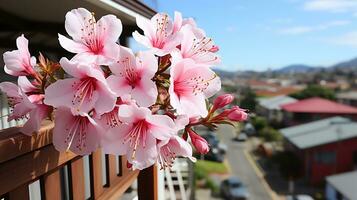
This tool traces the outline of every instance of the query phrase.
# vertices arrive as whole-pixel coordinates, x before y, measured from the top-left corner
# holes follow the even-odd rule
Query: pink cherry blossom
[[[17,48],[19,48],[17,50],[9,51],[4,53],[3,56],[4,61],[5,65],[4,69],[6,73],[14,76],[18,76],[35,75],[36,72],[35,72],[34,68],[36,64],[36,58],[31,56],[28,49],[28,40],[23,36],[25,35],[22,35],[16,39]]]
[[[197,161],[196,160],[192,155],[192,148],[190,144],[177,135],[173,135],[168,141],[160,141],[157,146],[158,146],[158,161],[160,164],[162,169],[169,168],[171,168],[176,157],[180,156],[189,158],[193,161]]]
[[[158,66],[157,58],[152,53],[148,52],[139,52],[136,58],[130,49],[122,47],[120,51],[120,55],[118,61],[113,63],[110,68],[114,75],[109,76],[107,79],[109,85],[112,91],[116,93],[117,96],[122,96],[126,94],[131,94],[134,99],[136,100],[139,105],[147,107],[152,105],[156,102],[158,91],[155,82],[151,80],[155,74],[157,70]]]
[[[159,56],[163,56],[172,52],[180,42],[181,34],[177,32],[171,19],[166,13],[157,13],[149,22],[146,18],[138,17],[136,20],[138,27],[144,31],[144,35],[139,34],[136,30],[133,34],[134,39],[138,42],[153,50],[154,53]]]
[[[76,154],[81,155],[87,155],[96,150],[100,143],[100,140],[102,129],[90,116],[86,114],[82,115],[73,115],[69,108],[61,107],[55,111],[55,126],[53,130],[53,143],[55,147],[58,151],[65,151],[70,150]]]
[[[229,111],[229,114],[227,116],[228,119],[234,121],[239,121],[237,122],[244,121],[247,119],[248,115],[249,114],[247,114],[245,109],[242,109],[237,106],[233,106]]]
[[[106,134],[109,132],[117,132],[122,130],[120,130],[122,122],[119,119],[119,118],[118,114],[120,105],[136,105],[136,103],[133,99],[132,100],[130,95],[124,95],[124,96],[118,99],[115,106],[114,106],[113,110],[96,117],[96,121],[104,130],[104,134]],[[108,133],[111,134],[113,133]]]
[[[149,109],[144,107],[138,107],[134,105],[121,105],[119,108],[119,118],[123,123],[120,131],[111,134],[107,134],[103,141],[103,150],[107,153],[119,155],[126,155],[128,159],[128,162],[132,164],[134,168],[143,169],[155,163],[157,159],[158,154],[156,146],[157,140],[165,141],[170,139],[174,132],[175,124],[170,117],[163,115],[153,115]]]
[[[64,49],[77,54],[73,59],[84,59],[90,62],[95,62],[98,64],[109,64],[118,53],[119,48],[117,42],[122,31],[122,25],[120,20],[113,15],[109,15],[103,16],[97,23],[94,14],[83,8],[79,8],[72,10],[66,14],[65,27],[66,31],[72,38],[72,40],[60,34],[59,35],[59,42]]]
[[[216,92],[220,90],[221,84],[219,77],[210,69],[203,65],[196,64],[193,60],[189,59],[184,59],[173,63],[170,72],[170,86],[169,90],[170,96],[170,102],[172,106],[176,109],[178,114],[185,114],[189,117],[200,116],[205,117],[208,113],[207,111],[205,99],[213,96]]]
[[[174,14],[174,23],[173,27],[174,26],[173,30],[174,34],[175,32],[179,32],[183,26],[188,25],[192,26],[193,27],[197,28],[197,25],[194,19],[192,18],[183,18],[181,13],[177,11],[175,11]]]
[[[28,119],[24,125],[19,131],[23,133],[30,136],[33,132],[37,132],[40,128],[42,120],[46,118],[50,108],[42,103],[43,95],[35,95],[35,94],[28,96],[25,93],[26,89],[30,93],[30,83],[26,77],[19,77],[18,82],[19,87],[15,84],[8,82],[4,82],[0,83],[0,88],[7,96],[9,105],[12,111],[8,118],[8,122],[15,119],[26,118]],[[33,85],[32,87],[34,90],[35,88]],[[24,89],[21,88],[23,85]]]
[[[28,97],[16,84],[9,82],[4,82],[0,83],[0,89],[7,95],[8,99],[8,103],[13,112],[8,116],[8,121],[10,121],[14,119],[18,119],[24,116],[28,113],[33,109],[35,108],[35,105],[31,103],[31,102]]]
[[[196,151],[197,151],[201,154],[206,154],[210,151],[209,146],[206,140],[192,130],[190,129],[188,129],[188,133],[190,137],[192,145],[195,147]]]
[[[205,34],[202,30],[192,26],[188,25],[187,25],[183,27],[182,27],[180,31],[182,32],[182,39],[180,49],[181,54],[182,58],[190,58],[194,60],[196,62],[201,64],[214,65],[219,63],[220,59],[215,53],[217,49],[217,48],[214,44],[212,39],[205,36]]]
[[[100,115],[106,112],[113,110],[116,100],[114,93],[110,90],[102,71],[100,69],[88,64],[69,61],[65,58],[61,58],[60,63],[65,72],[74,77],[57,81],[46,88],[45,93],[45,98],[44,102],[48,105],[56,107],[60,107],[62,106],[70,108],[74,114],[81,113],[87,113],[93,109]]]
[[[214,100],[214,102],[212,110],[216,110],[217,109],[222,108],[229,104],[234,100],[234,96],[231,94],[223,94],[219,96]]]

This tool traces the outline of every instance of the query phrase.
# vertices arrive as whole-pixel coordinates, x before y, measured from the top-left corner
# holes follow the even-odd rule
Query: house
[[[278,123],[282,122],[283,118],[283,113],[281,110],[281,105],[292,103],[293,103],[299,100],[296,99],[288,96],[281,95],[281,96],[272,97],[268,98],[261,98],[257,101],[259,102],[257,109],[258,114],[265,117],[271,122],[278,122]]]
[[[4,199],[4,194],[7,193],[5,199],[103,199],[118,199],[137,178],[139,172],[127,170],[125,157],[103,155],[100,150],[93,154],[82,158],[69,153],[64,156],[56,151],[47,139],[52,138],[50,126],[44,126],[42,132],[35,137],[25,137],[13,131],[17,129],[1,130],[1,144],[11,141],[11,148],[2,145],[1,152],[14,148],[11,152],[11,156],[6,158],[10,153],[4,153],[0,155],[2,175],[8,174],[7,178],[2,177],[2,182],[0,188],[0,199]],[[0,2],[0,54],[10,50],[16,49],[16,38],[22,34],[29,40],[29,47],[31,54],[37,57],[39,51],[52,60],[59,60],[63,55],[69,58],[74,55],[66,51],[61,47],[58,41],[58,33],[66,35],[65,26],[65,14],[72,9],[83,7],[94,13],[97,19],[106,14],[113,14],[119,18],[124,26],[119,41],[121,45],[129,46],[129,42],[132,32],[137,29],[136,22],[136,17],[141,17],[149,19],[157,13],[143,1],[135,0],[41,0],[32,1],[12,0]],[[7,122],[7,116],[9,112],[6,97],[0,93],[0,110],[1,114],[0,129],[4,129],[21,124],[24,120]],[[142,185],[138,179],[138,184],[143,192],[137,191],[138,199],[151,199],[150,192],[155,190],[143,189],[145,185],[155,187],[147,182]],[[16,81],[16,78],[7,75],[3,70],[4,63],[0,58],[0,82],[7,81]],[[22,162],[27,156],[31,157],[24,171]],[[22,142],[17,142],[17,138],[21,138]],[[140,180],[148,181],[147,177]]]
[[[279,87],[268,89],[270,90],[265,89],[265,90],[258,89],[260,90],[255,90],[255,92],[258,96],[271,97],[282,95],[289,95],[300,91],[304,88],[300,86],[288,86],[284,87],[278,86]]]
[[[350,119],[341,117],[331,117],[325,119],[312,122],[287,128],[281,129],[280,130],[285,140],[285,150],[292,151],[296,153],[301,160],[304,167],[303,167],[302,172],[307,180],[312,184],[321,184],[326,176],[334,174],[353,170],[357,165],[357,122],[351,121]]]
[[[338,102],[348,105],[352,106],[357,107],[357,91],[349,91],[347,92],[342,92],[337,94],[337,98]]]
[[[349,172],[330,176],[329,175],[326,179],[325,196],[327,200],[357,200],[357,192],[356,188],[357,180],[357,171],[351,171],[353,172]]]
[[[276,82],[278,81],[260,80],[250,79],[246,81],[243,85],[249,85],[249,87],[258,95],[256,96],[268,97],[272,97],[284,95],[288,95],[294,93],[295,93],[304,89],[304,86],[294,85],[290,86],[289,84],[285,85],[283,80]]]
[[[328,117],[339,116],[347,117],[353,119],[357,119],[357,108],[342,104],[329,100],[317,97],[312,97],[314,98],[310,98],[291,103],[282,105],[281,107],[284,112],[284,124],[288,126],[300,124],[326,118]]]
[[[133,31],[138,29],[136,25],[136,17],[142,17],[150,19],[156,12],[142,1],[136,0],[64,0],[62,1],[48,0],[24,1],[22,0],[12,0],[0,3],[0,52],[1,56],[5,51],[16,49],[16,38],[22,34],[29,39],[29,47],[31,54],[37,57],[39,51],[51,59],[58,60],[63,56],[72,57],[73,55],[65,50],[59,45],[58,38],[58,33],[67,35],[64,27],[65,15],[70,10],[81,7],[85,8],[94,13],[97,19],[106,14],[113,14],[119,18],[123,25],[123,31],[120,37],[120,44],[128,46],[128,42]],[[15,80],[0,69],[0,81],[11,80]],[[4,64],[1,58],[0,63],[1,69]]]

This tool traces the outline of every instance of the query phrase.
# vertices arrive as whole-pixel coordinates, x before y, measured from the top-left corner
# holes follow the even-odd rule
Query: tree
[[[262,117],[256,116],[252,118],[252,123],[254,127],[258,132],[262,130],[268,126],[268,123],[266,119]]]
[[[246,109],[247,109],[252,112],[255,112],[256,107],[257,103],[258,103],[256,97],[257,99],[255,92],[248,87],[242,91],[242,98],[240,102],[240,107]]]
[[[258,134],[265,139],[265,141],[271,142],[276,141],[274,142],[279,141],[283,140],[282,139],[281,133],[275,129],[271,127],[264,127],[266,128],[262,129],[260,133]]]
[[[301,91],[290,95],[292,97],[298,99],[304,99],[314,97],[319,97],[327,99],[334,100],[336,99],[336,96],[333,90],[323,87],[319,85],[309,85],[308,87]]]

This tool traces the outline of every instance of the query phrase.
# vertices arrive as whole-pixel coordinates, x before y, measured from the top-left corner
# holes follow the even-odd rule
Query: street
[[[270,200],[271,198],[269,194],[265,188],[261,180],[257,175],[254,170],[252,165],[249,161],[244,153],[246,143],[242,142],[231,141],[234,136],[234,128],[230,126],[224,125],[219,128],[217,132],[217,136],[223,143],[227,144],[228,149],[227,152],[226,157],[230,166],[232,175],[240,178],[242,182],[246,185],[250,194],[250,198],[248,199],[255,200]]]

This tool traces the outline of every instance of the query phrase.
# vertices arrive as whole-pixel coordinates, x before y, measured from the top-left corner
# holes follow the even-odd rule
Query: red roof
[[[356,108],[342,104],[332,101],[326,99],[318,98],[310,98],[287,104],[281,106],[283,110],[290,112],[305,113],[322,113],[341,114],[357,114],[357,108]]]

